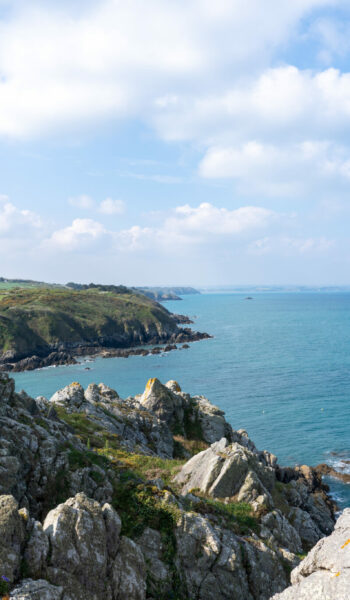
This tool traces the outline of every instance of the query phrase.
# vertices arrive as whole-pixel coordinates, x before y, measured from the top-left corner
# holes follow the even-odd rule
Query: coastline
[[[17,372],[30,371],[51,366],[60,366],[77,364],[80,357],[91,357],[95,358],[99,356],[103,358],[126,358],[137,355],[144,356],[151,354],[158,354],[180,349],[189,349],[189,343],[212,338],[208,333],[195,331],[187,327],[183,327],[177,332],[160,336],[154,336],[149,340],[144,343],[133,343],[127,344],[123,343],[106,345],[102,343],[96,343],[90,344],[80,343],[73,347],[71,344],[59,343],[56,349],[49,349],[41,355],[35,354],[29,354],[13,361],[3,360],[0,359],[0,372]],[[179,324],[194,323],[189,318],[183,315],[173,315]],[[146,346],[153,346],[151,349]]]

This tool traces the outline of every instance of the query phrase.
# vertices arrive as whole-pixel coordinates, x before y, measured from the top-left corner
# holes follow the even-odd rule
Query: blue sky
[[[176,284],[210,285],[249,284],[350,284],[350,66],[350,5],[343,0],[167,0],[32,1],[0,0],[0,275],[64,282],[70,280],[141,285]]]

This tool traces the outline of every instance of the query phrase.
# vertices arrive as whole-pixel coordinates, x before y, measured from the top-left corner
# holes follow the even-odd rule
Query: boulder
[[[84,401],[84,389],[78,382],[74,382],[58,391],[51,397],[50,402],[57,405],[64,406],[68,412],[76,412],[80,407]]]
[[[125,537],[120,538],[121,523],[117,514],[111,506],[107,504],[102,507],[99,503],[89,498],[82,492],[62,504],[48,514],[42,527],[50,542],[50,553],[47,560],[46,577],[50,583],[56,586],[62,585],[70,600],[99,600],[103,598],[110,600],[144,600],[146,587],[145,578],[145,564],[141,549],[132,541]]]
[[[274,486],[275,478],[274,470],[259,460],[259,456],[237,443],[229,445],[226,438],[222,438],[219,442],[214,443],[206,450],[201,452],[190,459],[182,468],[174,479],[175,482],[181,485],[183,495],[195,488],[213,497],[224,498],[231,498],[238,495],[240,501],[252,502],[260,499],[261,505],[266,501],[268,505],[272,505],[272,500],[270,496],[270,492]]]

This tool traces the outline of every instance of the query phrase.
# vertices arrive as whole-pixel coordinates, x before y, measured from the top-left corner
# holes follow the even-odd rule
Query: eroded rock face
[[[324,600],[348,600],[350,591],[350,509],[345,509],[343,513],[339,518],[335,526],[334,532],[328,537],[321,539],[302,562],[293,570],[291,578],[293,585],[280,594],[273,596],[273,600]]]
[[[183,600],[267,600],[288,585],[287,572],[299,562],[296,554],[309,548],[333,528],[332,505],[315,470],[308,467],[280,468],[274,455],[257,449],[244,430],[234,431],[225,420],[223,412],[201,396],[192,397],[184,393],[177,382],[171,381],[164,385],[157,380],[150,380],[143,395],[123,400],[109,386],[92,384],[85,390],[77,382],[58,391],[49,401],[41,396],[35,400],[24,393],[16,393],[12,380],[0,375],[0,494],[0,533],[2,541],[0,556],[2,571],[15,586],[11,596],[19,600],[141,600],[177,596]],[[170,489],[157,473],[145,483],[135,472],[134,488],[149,504],[139,505],[149,522],[143,523],[134,540],[121,535],[122,522],[111,504],[119,501],[116,493],[123,480],[119,456],[134,453],[170,459],[174,456],[174,434],[177,441],[201,441],[200,447],[211,446],[184,464]],[[227,516],[224,505],[233,502],[252,507],[253,525]],[[117,442],[101,462],[97,454],[104,446],[104,438]],[[92,449],[82,443],[91,432],[94,437]],[[75,436],[73,426],[77,422],[83,425]],[[134,464],[142,462],[137,456]]]
[[[80,413],[86,415],[96,426],[104,429],[116,437],[122,445],[129,451],[134,451],[136,447],[138,452],[150,455],[156,455],[170,459],[173,455],[173,440],[171,432],[165,423],[136,400],[132,398],[125,400],[121,399],[116,391],[103,384],[90,384],[85,391],[79,384],[72,384],[55,393],[50,400],[50,404],[61,406],[69,413]]]
[[[121,523],[119,516],[109,504],[101,505],[81,492],[49,512],[43,524],[34,521],[26,514],[26,532],[16,502],[12,496],[0,496],[0,534],[3,534],[4,546],[4,556],[0,555],[2,568],[10,581],[19,580],[19,564],[24,556],[26,563],[26,569],[30,578],[17,584],[10,596],[17,599],[58,600],[99,600],[103,597],[107,600],[144,600],[146,591],[146,574],[145,561],[140,547],[133,541],[125,537],[120,537]],[[1,509],[7,509],[5,520],[1,518]]]
[[[63,588],[51,585],[46,580],[34,580],[29,579],[25,580],[11,592],[11,600],[63,600]]]
[[[267,506],[273,506],[271,494],[275,481],[275,473],[272,467],[265,464],[257,453],[251,451],[246,447],[237,443],[229,444],[225,437],[219,442],[212,444],[210,448],[192,457],[183,467],[174,481],[182,486],[182,492],[186,493],[193,489],[198,489],[202,492],[218,498],[231,498],[236,495],[239,501],[252,502]]]
[[[25,537],[25,528],[18,510],[18,504],[12,496],[9,495],[5,496],[0,496],[0,537],[1,541],[0,548],[0,556],[1,574],[6,576],[12,583],[19,576],[19,572],[21,560],[21,552]]]

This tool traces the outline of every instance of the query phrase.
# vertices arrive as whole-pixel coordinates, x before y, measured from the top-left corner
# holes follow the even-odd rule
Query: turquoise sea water
[[[181,350],[155,356],[105,359],[98,358],[92,362],[16,374],[17,389],[23,388],[32,396],[43,395],[49,397],[58,389],[73,381],[78,381],[85,386],[91,382],[102,382],[116,389],[122,397],[142,392],[149,377],[157,377],[163,382],[175,378],[184,390],[194,394],[203,394],[225,411],[227,418],[235,429],[245,428],[259,449],[265,448],[277,455],[281,464],[307,463],[313,465],[324,462],[348,468],[340,460],[350,458],[350,293],[253,293],[254,300],[245,300],[245,295],[233,293],[185,296],[182,302],[168,302],[167,309],[195,317],[195,328],[212,334],[215,338],[192,344],[189,350]],[[341,506],[350,506],[350,486],[330,480],[331,487]]]

